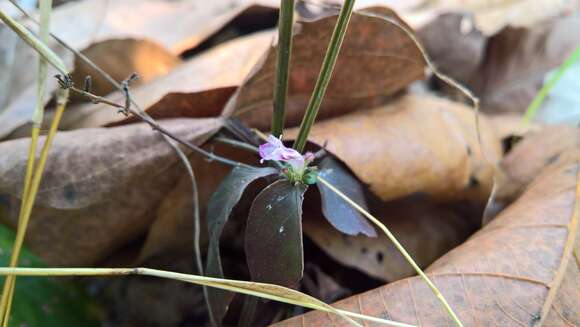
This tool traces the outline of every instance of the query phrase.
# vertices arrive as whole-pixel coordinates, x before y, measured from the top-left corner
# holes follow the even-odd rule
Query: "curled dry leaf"
[[[382,19],[361,14],[353,13],[338,59],[319,114],[320,118],[340,115],[346,112],[384,103],[385,98],[403,89],[413,81],[423,78],[425,65],[422,55],[411,38],[395,25],[386,22]],[[297,23],[292,50],[288,105],[286,116],[286,126],[296,126],[300,122],[318,75],[336,20],[336,14],[315,20]],[[272,96],[272,87],[275,76],[276,48],[272,47],[265,58],[241,88],[235,105],[227,109],[225,114],[234,114],[251,126],[264,129],[268,128],[271,120]],[[373,8],[368,10],[385,15],[405,25],[392,10],[385,8]]]
[[[109,73],[114,80],[121,81],[125,79],[133,73],[137,73],[140,77],[131,85],[134,86],[148,82],[159,76],[163,75],[179,64],[181,60],[177,56],[158,44],[148,40],[122,39],[116,39],[101,43],[96,43],[83,50],[83,54],[89,58],[99,67]],[[77,57],[76,56],[73,77],[73,82],[79,87],[83,85],[86,76],[91,76],[92,80],[92,85],[91,92],[100,95],[104,95],[117,89],[108,82],[96,71]],[[73,94],[76,98],[80,98],[80,96]]]
[[[100,68],[111,74],[120,82],[135,71],[144,78],[141,82],[145,82],[165,73],[179,62],[178,55],[198,45],[235,18],[244,16],[251,17],[255,13],[273,9],[277,2],[269,0],[243,1],[225,0],[202,4],[195,0],[172,1],[156,0],[132,0],[126,1],[87,0],[71,2],[53,9],[51,31],[77,50],[86,50],[84,54],[96,62]],[[31,60],[36,60],[36,53],[23,42],[18,42],[12,70],[10,91],[4,102],[0,101],[0,107],[5,109],[0,115],[0,138],[4,138],[17,129],[24,129],[30,121],[35,102],[35,75],[28,73]],[[74,71],[75,82],[80,86],[88,73],[95,78],[94,86],[99,95],[104,95],[113,89],[92,70],[77,59],[74,63],[74,55],[51,39],[51,46],[65,62],[70,71]],[[57,86],[55,79],[49,78],[46,101],[50,100],[50,94]],[[20,131],[13,137],[18,137],[28,133],[27,127],[26,132]],[[1,26],[0,31],[11,33],[6,26]],[[86,124],[82,127],[95,127],[103,125]],[[57,71],[49,71],[48,77],[55,75]],[[35,30],[35,25],[31,22],[26,23]],[[222,70],[229,67],[220,62]],[[256,61],[249,61],[248,65],[253,65]],[[184,85],[182,82],[172,85]]]
[[[580,30],[580,13],[575,15],[545,23],[536,25],[527,29],[508,27],[488,40],[484,61],[477,71],[466,81],[476,94],[481,97],[482,109],[489,112],[512,112],[523,113],[526,109],[542,86],[546,74],[560,65],[574,50],[580,42],[580,34],[575,32]]]
[[[153,117],[157,119],[185,117],[203,117],[218,116],[221,110],[237,86],[241,84],[245,77],[270,45],[273,34],[267,31],[253,34],[222,44],[187,61],[174,69],[170,73],[151,82],[132,89],[131,96],[137,103]],[[67,129],[90,127],[137,121],[134,117],[124,118],[103,104],[98,105],[90,104],[85,104],[69,112],[63,119],[63,127]],[[108,97],[112,101],[122,103],[123,99],[119,93]]]
[[[578,181],[579,165],[577,161],[545,172],[538,176],[523,195],[497,218],[459,247],[453,250],[429,267],[428,272],[464,325],[536,326],[540,325],[559,326],[580,324],[577,307],[580,297],[577,287],[580,274],[577,258],[578,254],[577,228],[580,210]],[[431,291],[419,276],[405,279],[347,299],[338,303],[337,307],[376,316],[387,317],[394,320],[425,326],[443,326],[453,324]],[[314,312],[282,322],[278,326],[328,325],[332,323],[329,316],[319,312]]]
[[[53,32],[78,49],[83,49],[94,43],[115,39],[149,40],[158,44],[177,55],[198,45],[237,16],[251,13],[261,7],[274,8],[277,2],[269,0],[244,1],[228,0],[212,1],[205,4],[195,0],[168,1],[160,0],[126,0],[122,1],[92,0],[85,0],[72,2],[57,8],[53,13]]]
[[[116,1],[111,6],[107,6],[106,14],[90,45],[82,52],[119,82],[135,71],[141,77],[136,83],[144,83],[164,74],[179,63],[178,55],[187,50],[195,47],[225,26],[229,22],[235,19],[252,19],[254,14],[274,13],[275,2],[270,0],[248,1],[214,1],[210,4],[202,5],[194,0],[169,2],[153,0]],[[95,93],[104,95],[115,89],[92,69],[76,58],[74,75],[77,85],[81,85],[85,76],[92,75],[94,79]],[[97,6],[91,1],[72,5],[75,14],[86,15],[82,10],[87,10],[87,6]],[[75,35],[71,37],[77,42],[86,42],[88,38]],[[84,48],[84,46],[74,44],[78,48]],[[183,12],[189,13],[183,18]]]
[[[131,126],[108,129],[86,129],[57,134],[48,157],[44,176],[30,222],[27,241],[31,249],[51,265],[66,265],[70,266],[89,265],[97,263],[126,242],[145,232],[155,216],[155,210],[160,202],[175,185],[177,177],[181,174],[179,159],[168,144],[146,124],[137,124]],[[21,139],[0,143],[0,152],[4,154],[0,163],[0,200],[4,222],[15,226],[26,164],[29,140]],[[162,122],[164,126],[177,136],[198,144],[210,137],[221,125],[221,119],[180,119]]]
[[[465,13],[447,13],[439,16],[432,21],[418,29],[417,34],[422,44],[432,60],[436,67],[449,76],[460,81],[464,81],[471,77],[478,68],[484,57],[485,48],[487,39],[474,25],[472,16]],[[444,88],[448,84],[441,83]]]
[[[477,140],[474,116],[473,111],[465,105],[426,95],[406,95],[385,106],[358,112],[323,121],[313,126],[309,139],[320,145],[328,142],[327,148],[347,165],[362,182],[369,185],[371,191],[385,201],[395,199],[419,192],[426,193],[441,200],[456,200],[465,198],[481,200],[486,200],[491,188],[493,169],[482,157],[483,150],[492,164],[501,157],[501,145],[484,116],[480,116],[482,150]],[[291,138],[297,134],[297,128],[285,131],[285,137]]]
[[[429,19],[421,16],[435,16],[442,13],[455,12],[466,12],[474,14],[476,27],[486,35],[492,35],[507,26],[522,27],[530,27],[548,20],[555,19],[558,17],[574,11],[580,9],[580,1],[576,0],[541,0],[527,1],[511,0],[503,1],[459,0],[435,0],[428,3],[415,12],[410,12],[404,16],[412,21],[424,21]]]
[[[497,197],[501,200],[506,201],[512,200],[518,197],[532,181],[545,167],[553,164],[569,162],[580,158],[580,129],[563,125],[558,126],[549,126],[537,131],[528,133],[506,156],[501,162],[499,166],[503,174],[502,178],[499,180]]]
[[[465,241],[475,228],[475,223],[446,207],[432,203],[419,197],[411,197],[393,201],[387,203],[376,203],[371,206],[371,211],[376,216],[388,227],[416,261],[421,268],[426,267],[453,248]],[[363,235],[355,236],[341,234],[320,218],[320,214],[312,210],[305,211],[304,226],[304,233],[328,254],[337,261],[347,266],[363,271],[373,277],[382,280],[391,282],[417,274],[384,234],[380,234],[377,238],[370,238]]]
[[[516,138],[523,137],[527,133],[540,130],[543,125],[538,123],[522,124],[522,114],[508,113],[506,114],[488,115],[488,120],[493,127],[497,137],[504,143],[504,151],[512,149],[510,146],[506,146],[505,141],[511,138]]]

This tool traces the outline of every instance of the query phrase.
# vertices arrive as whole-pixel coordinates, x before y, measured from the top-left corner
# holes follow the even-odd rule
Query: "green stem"
[[[554,75],[546,82],[542,88],[537,94],[529,106],[523,118],[523,124],[527,126],[531,121],[536,114],[541,105],[544,101],[545,97],[548,95],[564,74],[580,57],[580,47],[578,47],[565,61],[558,69]]]
[[[326,53],[323,62],[322,66],[311,97],[300,127],[299,133],[293,146],[297,151],[302,152],[306,143],[310,130],[315,121],[317,115],[324,96],[332,75],[333,70],[351,17],[355,0],[345,0],[344,4],[340,12]]]
[[[272,124],[272,134],[277,137],[281,135],[284,127],[285,113],[287,105],[287,99],[289,75],[291,57],[292,43],[292,34],[294,7],[294,0],[281,0],[281,5],[278,28],[278,47],[276,69],[276,75],[273,98],[274,98]]]

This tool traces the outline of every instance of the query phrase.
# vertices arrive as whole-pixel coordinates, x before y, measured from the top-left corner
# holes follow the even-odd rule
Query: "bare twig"
[[[244,142],[243,142],[222,136],[219,135],[211,139],[217,142],[225,144],[254,153],[258,153],[258,148],[248,143]]]
[[[57,74],[57,78],[62,88],[67,89],[79,94],[87,97],[92,101],[96,103],[103,103],[119,109],[121,113],[133,114],[149,125],[155,130],[158,131],[171,139],[185,146],[195,152],[205,157],[210,161],[214,161],[233,166],[245,165],[245,164],[219,156],[205,150],[200,147],[178,137],[160,125],[149,115],[141,111],[133,109],[128,87],[124,85],[124,95],[126,96],[125,105],[118,104],[101,97],[77,88],[73,85],[70,77],[64,77]]]

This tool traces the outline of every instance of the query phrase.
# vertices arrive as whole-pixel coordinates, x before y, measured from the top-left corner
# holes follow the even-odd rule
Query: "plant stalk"
[[[17,238],[14,244],[10,262],[10,267],[17,267],[19,256],[28,223],[26,215],[26,208],[30,203],[34,203],[34,176],[37,172],[35,169],[36,151],[44,114],[44,96],[46,89],[46,82],[48,67],[47,58],[51,57],[52,51],[45,51],[44,56],[40,50],[39,53],[37,83],[36,106],[32,116],[32,124],[31,137],[22,196],[17,227]],[[39,4],[40,17],[39,40],[32,36],[28,35],[29,31],[25,29],[21,29],[22,33],[19,33],[18,24],[14,24],[4,13],[0,13],[2,20],[6,22],[11,28],[16,28],[16,33],[27,42],[34,44],[41,49],[46,50],[41,47],[48,43],[50,26],[50,17],[52,5],[52,0],[41,0]],[[0,302],[0,317],[2,321],[2,326],[8,326],[9,319],[16,280],[14,276],[10,276],[5,279],[2,295]],[[18,234],[20,234],[20,242],[18,242]],[[59,61],[58,57],[56,57],[55,62]]]
[[[276,73],[273,98],[274,98],[273,106],[272,129],[272,134],[278,138],[283,132],[287,102],[289,75],[292,46],[292,35],[294,7],[294,0],[281,0],[281,4],[278,28],[278,46],[276,68]]]
[[[68,90],[62,90],[57,101],[57,107],[47,136],[44,143],[37,166],[35,167],[28,194],[23,199],[23,209],[20,214],[17,232],[9,267],[14,267],[17,265],[19,256],[24,240],[26,232],[36,197],[45,167],[50,147],[55,136],[67,102],[68,94]],[[3,319],[3,325],[6,325],[9,319],[9,308],[11,305],[12,294],[14,290],[14,276],[8,276],[5,281],[2,297],[0,304],[0,313]]]
[[[316,119],[320,106],[321,105],[340,51],[352,13],[355,0],[345,0],[340,12],[325,55],[322,66],[300,127],[299,133],[293,146],[297,151],[302,152],[306,143],[310,130]]]

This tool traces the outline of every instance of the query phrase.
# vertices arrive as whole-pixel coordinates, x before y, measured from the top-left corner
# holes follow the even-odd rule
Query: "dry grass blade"
[[[41,42],[28,30],[22,25],[2,11],[0,9],[0,19],[9,26],[12,30],[16,32],[20,38],[30,45],[33,48],[47,61],[57,69],[61,73],[65,75],[68,74],[66,67],[62,60],[47,46]]]
[[[413,325],[368,316],[344,310],[338,310],[327,304],[308,295],[291,289],[276,285],[261,283],[207,277],[195,275],[172,272],[147,268],[0,268],[0,275],[35,276],[50,276],[54,277],[75,276],[118,276],[137,275],[171,279],[199,285],[208,286],[272,300],[336,314],[356,326],[362,326],[351,318],[354,318],[389,326],[402,327],[412,327]]]
[[[415,262],[409,254],[387,227],[376,218],[353,201],[343,193],[323,178],[319,176],[318,179],[323,184],[338,195],[377,226],[379,227],[395,246],[407,261],[427,284],[436,296],[443,306],[448,314],[450,316],[457,326],[463,326],[457,315],[455,313],[439,290]]]
[[[57,63],[59,58],[50,51],[44,54],[39,50],[39,67],[37,81],[37,103],[32,119],[33,124],[31,134],[31,140],[24,183],[24,188],[18,221],[18,229],[10,261],[10,267],[16,267],[24,240],[36,194],[39,187],[50,145],[67,102],[68,92],[59,93],[57,109],[50,128],[49,134],[43,147],[38,165],[35,168],[36,150],[44,113],[44,98],[48,66],[47,59],[54,56]],[[44,50],[42,46],[48,43],[50,24],[50,17],[52,6],[52,0],[41,0],[40,5],[40,40],[28,40],[36,45],[35,49]],[[16,281],[15,276],[8,276],[4,283],[0,307],[0,314],[2,321],[2,326],[8,326]],[[18,28],[14,29],[21,37],[27,33],[19,34]]]

